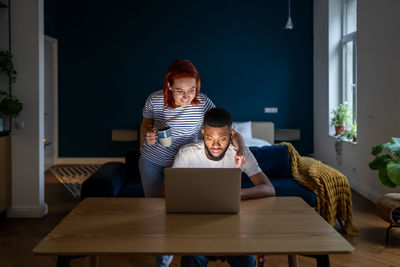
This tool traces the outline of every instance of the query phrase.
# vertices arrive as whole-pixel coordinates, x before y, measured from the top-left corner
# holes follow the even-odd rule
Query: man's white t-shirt
[[[207,158],[205,150],[205,145],[203,140],[194,143],[185,145],[177,153],[172,167],[175,168],[235,168],[234,162],[236,153],[236,149],[231,143],[229,146],[223,158],[217,161],[211,160]],[[247,162],[242,166],[240,167],[242,171],[246,173],[249,177],[263,171],[259,167],[257,162],[254,156],[247,147],[246,147],[243,153],[247,158]]]

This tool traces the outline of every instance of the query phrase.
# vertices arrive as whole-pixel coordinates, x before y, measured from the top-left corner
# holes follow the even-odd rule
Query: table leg
[[[288,255],[288,259],[289,267],[297,267],[299,266],[298,261],[298,256],[296,255]]]
[[[389,240],[389,232],[390,230],[393,226],[391,223],[390,226],[387,228],[386,233],[385,243],[387,244]]]
[[[57,259],[57,267],[69,267],[70,265],[70,261],[73,259],[84,257],[87,257],[84,255],[80,255],[82,256],[58,256]],[[93,259],[92,261],[92,257],[96,258],[97,257],[97,261],[93,261],[97,264],[98,264],[98,256],[92,256],[91,255],[90,261],[91,267],[96,267],[99,265],[92,265]]]
[[[324,255],[301,255],[303,256],[315,258],[317,261],[317,266],[320,267],[330,267],[329,256],[328,254]]]
[[[90,256],[90,267],[98,267],[99,265],[99,256]]]
[[[57,267],[68,267],[70,266],[70,262],[71,258],[70,256],[58,256],[57,261]]]
[[[317,255],[315,256],[317,260],[317,266],[320,267],[330,267],[329,256],[330,255]]]

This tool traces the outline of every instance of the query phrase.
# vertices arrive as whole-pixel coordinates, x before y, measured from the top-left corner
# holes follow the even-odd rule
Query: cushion
[[[289,177],[288,178],[270,179],[270,180],[273,185],[275,189],[276,196],[296,196],[300,197],[311,206],[315,208],[316,202],[316,195],[310,190],[296,182],[293,178]],[[249,188],[254,186],[250,179],[246,174],[242,174],[242,188]]]
[[[288,147],[285,145],[275,145],[271,146],[255,147],[250,147],[250,151],[252,152],[256,159],[260,167],[265,174],[270,178],[283,178],[292,177],[291,172],[290,157],[288,151]]]
[[[233,129],[241,134],[243,138],[252,138],[252,134],[251,121],[247,121],[249,122],[234,122],[232,123],[232,127]]]
[[[110,162],[105,164],[98,170],[87,179],[82,185],[81,195],[81,199],[84,199],[86,197],[115,197],[120,190],[124,183],[126,175],[125,168],[125,164],[118,162]]]
[[[144,193],[143,188],[141,183],[136,182],[132,182],[132,183],[125,184],[118,193],[117,197],[144,197]]]
[[[271,179],[271,182],[274,186],[276,192],[276,196],[296,196],[300,197],[311,206],[315,208],[316,202],[316,196],[312,191],[301,185],[291,178],[281,178],[279,179]]]

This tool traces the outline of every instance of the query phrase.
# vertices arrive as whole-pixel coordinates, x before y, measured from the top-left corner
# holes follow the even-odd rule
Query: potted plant
[[[347,129],[336,138],[339,139],[340,139],[341,135],[342,136],[346,139],[350,141],[355,142],[357,141],[357,124],[356,122],[350,126],[349,129]],[[340,141],[344,140],[343,139],[342,137]]]
[[[5,73],[6,79],[7,88],[0,88],[0,116],[5,117],[10,117],[14,118],[18,116],[22,109],[23,105],[11,92],[12,84],[16,82],[16,77],[17,73],[14,68],[12,60],[12,55],[9,51],[5,50],[0,50],[0,79]]]
[[[392,137],[392,142],[389,142],[372,147],[371,154],[375,156],[374,160],[368,164],[372,170],[378,170],[378,176],[381,183],[383,185],[390,188],[394,188],[400,184],[400,138]],[[377,212],[385,221],[390,223],[389,227],[387,228],[385,242],[388,243],[389,237],[389,230],[394,226],[400,227],[400,193],[388,193],[378,199],[377,206]]]
[[[372,147],[371,154],[375,157],[373,161],[369,163],[369,167],[373,170],[378,170],[378,174],[381,184],[389,188],[393,188],[400,184],[400,138],[392,137],[392,142],[389,142]],[[385,151],[387,153],[381,153]]]
[[[348,137],[351,139],[352,139],[353,142],[357,142],[357,124],[358,123],[354,122],[351,127],[349,133]]]
[[[350,117],[350,113],[349,106],[347,102],[343,102],[345,103],[340,104],[337,108],[332,111],[333,115],[332,119],[331,120],[331,125],[336,127],[335,128],[335,136],[336,136],[344,132],[346,128],[347,123]]]

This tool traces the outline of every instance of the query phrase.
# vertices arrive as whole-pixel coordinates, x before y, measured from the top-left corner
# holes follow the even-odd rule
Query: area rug
[[[81,166],[59,167],[52,167],[50,170],[56,177],[68,190],[72,194],[74,198],[76,197],[80,197],[82,183],[102,166],[100,165],[79,165]]]

